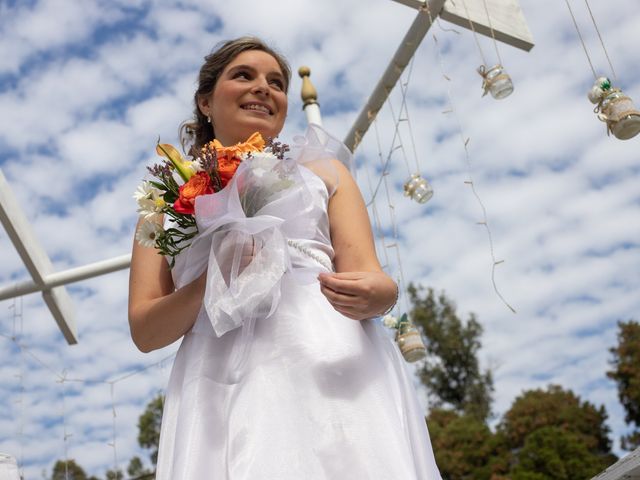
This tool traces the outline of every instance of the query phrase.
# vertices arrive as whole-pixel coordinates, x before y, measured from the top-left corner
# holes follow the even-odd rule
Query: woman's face
[[[286,117],[288,102],[285,90],[285,78],[275,58],[265,52],[258,50],[250,50],[238,54],[225,68],[219,78],[212,94],[201,98],[198,103],[203,114],[211,117],[216,137],[223,145],[228,146],[245,140],[257,130],[265,137],[276,137],[282,129]]]

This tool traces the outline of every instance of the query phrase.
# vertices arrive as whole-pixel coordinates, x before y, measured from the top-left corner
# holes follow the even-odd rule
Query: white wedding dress
[[[320,291],[317,274],[331,269],[333,252],[330,240],[327,207],[331,193],[338,187],[330,158],[348,158],[347,148],[317,127],[311,127],[304,138],[298,137],[279,177],[269,174],[269,161],[256,169],[244,161],[228,187],[215,195],[197,198],[196,213],[201,234],[188,250],[179,256],[172,272],[177,289],[208,269],[208,285],[203,308],[192,330],[184,336],[171,373],[164,409],[156,476],[157,480],[440,480],[421,408],[405,364],[394,341],[378,320],[354,321],[335,311]],[[252,200],[257,211],[247,219],[241,207],[248,186],[256,193],[256,178],[271,184]],[[241,254],[248,244],[255,254],[250,264],[243,269]],[[275,180],[284,178],[288,181],[275,189]]]

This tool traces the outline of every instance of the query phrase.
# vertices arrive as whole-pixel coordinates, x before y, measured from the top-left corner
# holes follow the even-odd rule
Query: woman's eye
[[[273,79],[270,83],[280,90],[284,90],[284,84],[281,80],[277,79]]]
[[[249,77],[250,77],[248,73],[244,71],[239,71],[234,74],[233,78],[240,78],[249,79]]]

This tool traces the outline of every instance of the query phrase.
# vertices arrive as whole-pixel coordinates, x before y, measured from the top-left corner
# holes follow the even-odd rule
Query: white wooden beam
[[[40,291],[47,290],[63,285],[65,285],[127,268],[130,266],[131,254],[127,254],[110,259],[97,262],[87,265],[49,274],[44,278],[42,283],[37,283],[33,281],[28,281],[20,282],[0,288],[0,301]]]
[[[44,249],[40,246],[18,201],[11,190],[1,170],[0,171],[0,220],[32,278],[35,284],[43,286],[46,277],[53,272],[53,266]],[[46,290],[42,287],[44,300],[68,343],[73,344],[77,343],[77,336],[71,300],[65,288],[61,286]]]
[[[491,27],[493,27],[496,40],[529,52],[534,45],[533,39],[520,6],[518,0],[447,0],[439,17],[466,29],[471,29],[470,19],[473,23],[474,29],[480,34],[491,37]],[[418,0],[393,0],[412,8],[419,9],[424,6],[424,1]],[[491,17],[491,25],[488,24],[487,9]]]
[[[638,448],[609,467],[604,471],[591,480],[640,480],[640,448]]]
[[[436,17],[443,7],[445,0],[429,0],[429,11],[425,7],[425,3],[422,3],[417,15],[379,81],[343,142],[353,152],[357,147],[370,125],[392,90],[432,24],[432,20]]]
[[[496,40],[526,51],[530,51],[534,45],[532,36],[520,6],[518,0],[463,0],[447,0],[441,14],[441,18],[462,27],[470,29],[470,19],[476,31],[485,36],[491,37],[491,26],[494,32]],[[488,24],[487,9],[491,17],[491,25]]]

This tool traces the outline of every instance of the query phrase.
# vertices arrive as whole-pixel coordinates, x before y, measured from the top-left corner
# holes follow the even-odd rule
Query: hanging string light
[[[32,371],[24,366],[24,360],[25,354],[42,368],[52,374],[55,383],[59,384],[60,390],[59,394],[61,406],[60,418],[62,429],[62,435],[60,439],[63,446],[64,471],[63,476],[72,478],[72,473],[69,469],[69,457],[70,441],[73,437],[67,401],[70,394],[69,387],[71,383],[86,385],[106,384],[110,386],[112,418],[112,439],[108,444],[113,450],[113,459],[115,471],[119,470],[118,454],[116,449],[117,433],[116,427],[117,405],[115,394],[115,385],[154,367],[164,368],[165,363],[175,356],[175,352],[154,363],[123,374],[111,380],[100,380],[76,378],[71,378],[65,368],[59,373],[51,363],[43,360],[27,345],[21,341],[22,337],[22,300],[18,311],[14,300],[14,321],[13,334],[9,335],[0,332],[0,337],[12,342],[19,350],[23,365],[21,369],[23,373],[19,377],[21,394],[19,403],[23,404],[25,371]],[[20,422],[20,451],[17,459],[14,455],[0,453],[0,480],[18,480],[24,477],[23,440],[23,418]],[[2,476],[8,472],[16,477]]]
[[[483,80],[482,84],[483,96],[486,96],[489,92],[494,99],[503,99],[509,96],[514,90],[513,82],[503,66],[496,39],[489,11],[486,0],[483,0],[484,7],[487,17],[490,30],[498,61],[498,64],[489,67],[479,42],[477,33],[465,0],[462,1],[465,12],[483,63],[477,70]]]
[[[490,253],[492,261],[491,276],[491,280],[495,294],[496,294],[509,310],[516,314],[516,311],[503,296],[498,288],[495,276],[496,267],[504,262],[504,260],[497,260],[495,254],[493,243],[493,235],[489,223],[486,209],[479,194],[472,177],[470,153],[469,148],[470,137],[466,137],[460,118],[455,107],[450,86],[451,78],[447,75],[441,50],[439,45],[437,36],[432,34],[436,53],[438,58],[442,75],[447,82],[447,95],[449,108],[441,113],[446,114],[453,114],[458,125],[459,134],[463,144],[468,171],[468,180],[463,183],[469,186],[482,212],[482,219],[476,224],[483,226],[487,234]],[[426,8],[430,18],[433,21],[431,12],[427,4]]]
[[[636,108],[631,98],[624,94],[620,88],[614,86],[608,77],[598,76],[594,67],[592,60],[570,4],[569,0],[565,0],[581,43],[594,77],[595,81],[587,96],[592,103],[596,105],[594,109],[598,119],[606,123],[608,135],[612,133],[617,138],[623,140],[631,139],[640,133],[640,112]],[[614,79],[617,80],[617,76],[596,21],[588,1],[584,1],[606,57]]]

